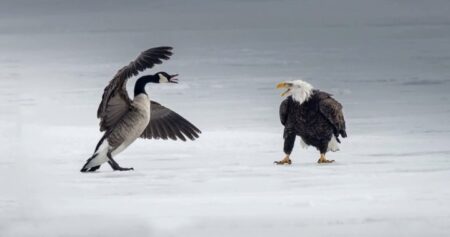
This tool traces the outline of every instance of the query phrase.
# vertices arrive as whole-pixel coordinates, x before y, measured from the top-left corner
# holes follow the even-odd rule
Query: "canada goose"
[[[161,138],[165,140],[169,138],[173,140],[181,139],[186,142],[186,137],[193,140],[199,137],[200,130],[188,121],[173,111],[154,101],[150,101],[145,89],[146,83],[177,83],[176,75],[170,75],[165,72],[159,72],[153,75],[148,75],[140,77],[135,84],[133,101],[129,97],[126,88],[126,83],[129,78],[148,68],[152,68],[156,64],[161,64],[163,60],[168,60],[172,53],[172,47],[155,47],[147,50],[143,52],[133,61],[126,66],[120,69],[104,90],[101,102],[98,109],[97,116],[100,120],[100,131],[105,132],[103,136],[98,143],[93,154],[86,162],[80,172],[91,172],[99,169],[103,163],[108,162],[113,170],[133,170],[133,168],[123,168],[112,158],[125,149],[138,138],[158,139]]]

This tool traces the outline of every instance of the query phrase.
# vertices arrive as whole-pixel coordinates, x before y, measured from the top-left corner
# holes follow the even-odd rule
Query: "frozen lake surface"
[[[23,1],[1,2],[0,41],[0,149],[2,156],[0,160],[0,236],[314,236],[450,236],[450,105],[450,29],[449,4],[445,1],[342,1],[340,6],[330,0],[319,3],[312,1],[194,1],[191,5],[182,1],[146,3],[138,0],[121,7],[121,1],[63,1],[41,0],[22,8]],[[100,136],[96,111],[104,88],[117,70],[135,57],[142,50],[159,45],[172,45],[175,53],[171,60],[143,74],[162,70],[180,74],[179,85],[151,85],[146,88],[151,98],[174,110],[203,130],[199,140],[187,143],[156,140],[139,140],[115,159],[123,166],[136,168],[134,172],[113,172],[106,164],[97,173],[83,174],[78,171],[94,149]],[[342,142],[340,152],[327,154],[336,163],[325,165],[315,164],[320,155],[311,147],[305,151],[297,141],[292,157],[294,164],[290,166],[275,166],[272,161],[282,159],[282,128],[278,118],[281,91],[274,89],[277,82],[301,78],[318,88],[331,93],[344,105],[349,137]],[[134,78],[128,85],[132,89]]]

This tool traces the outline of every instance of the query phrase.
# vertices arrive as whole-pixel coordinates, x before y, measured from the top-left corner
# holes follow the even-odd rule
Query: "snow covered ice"
[[[450,31],[449,2],[442,0],[420,1],[331,1],[257,1],[128,1],[103,1],[9,0],[0,2],[0,188],[0,236],[283,236],[450,236],[450,105]],[[161,45],[174,46],[174,57],[162,65],[143,73],[162,71],[181,74],[179,85],[152,85],[146,88],[151,98],[184,116],[203,131],[199,140],[187,143],[157,140],[139,140],[115,159],[123,166],[136,168],[134,172],[114,172],[106,165],[95,173],[83,174],[78,171],[92,153],[100,136],[96,111],[104,88],[116,71],[135,57],[142,50]],[[342,140],[339,152],[327,154],[336,164],[316,165],[319,154],[314,148],[302,149],[298,141],[291,157],[294,163],[290,166],[274,166],[273,161],[282,159],[282,127],[278,118],[278,107],[282,99],[275,87],[278,82],[300,78],[331,94],[344,105],[349,137]],[[131,90],[135,79],[127,83]]]

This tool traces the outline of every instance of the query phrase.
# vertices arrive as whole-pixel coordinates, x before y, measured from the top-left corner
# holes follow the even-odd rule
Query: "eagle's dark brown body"
[[[295,100],[290,96],[283,101],[280,106],[280,115],[281,123],[285,126],[284,137],[286,139],[285,146],[286,155],[291,153],[293,147],[296,135],[300,136],[306,145],[311,145],[315,147],[323,154],[327,153],[329,143],[333,134],[339,142],[338,136],[346,137],[345,122],[342,111],[342,105],[332,98],[330,94],[318,90],[314,90],[310,98],[301,104]]]

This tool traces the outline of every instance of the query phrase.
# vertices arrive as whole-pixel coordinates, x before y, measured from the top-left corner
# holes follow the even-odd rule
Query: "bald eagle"
[[[347,137],[344,118],[341,104],[333,98],[331,94],[314,89],[312,85],[301,80],[282,82],[277,85],[277,88],[283,88],[288,89],[280,95],[288,97],[280,104],[280,118],[281,122],[284,127],[284,151],[285,155],[284,159],[274,162],[277,164],[291,164],[292,162],[289,157],[293,149],[296,136],[300,136],[302,147],[313,146],[320,152],[320,157],[317,163],[331,163],[335,160],[327,160],[325,156],[326,152],[339,150],[338,143],[340,143],[339,136]]]

